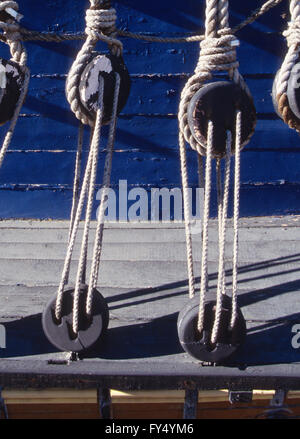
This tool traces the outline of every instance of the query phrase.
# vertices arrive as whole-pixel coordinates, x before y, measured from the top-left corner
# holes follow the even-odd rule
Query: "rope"
[[[17,104],[7,132],[0,151],[0,168],[2,165],[3,161],[12,139],[20,112],[22,106],[28,90],[30,78],[30,71],[26,65],[27,57],[27,53],[21,41],[21,35],[19,31],[19,25],[13,18],[7,20],[7,22],[0,21],[0,28],[4,31],[4,35],[6,39],[6,43],[9,45],[11,56],[11,61],[17,63],[24,77],[22,86]],[[19,17],[18,12],[19,7],[17,3],[13,1],[2,1],[0,4],[0,12],[5,11],[7,8],[11,8],[16,13],[16,17]]]
[[[211,181],[212,159],[213,138],[214,128],[213,123],[210,121],[208,125],[207,144],[206,168],[205,171],[205,193],[204,204],[203,223],[202,246],[201,274],[200,297],[198,327],[200,333],[203,329],[204,318],[205,302],[205,297],[208,286],[208,233],[210,201],[211,189]]]
[[[99,270],[102,247],[104,223],[105,205],[108,196],[107,191],[110,186],[110,181],[112,165],[112,161],[114,146],[116,131],[117,111],[120,87],[120,76],[115,72],[116,80],[113,104],[112,117],[108,138],[106,158],[104,168],[103,176],[102,193],[100,203],[100,208],[98,218],[92,263],[86,306],[87,315],[91,315],[92,307],[92,295],[97,283]]]
[[[230,325],[231,329],[232,329],[235,323],[237,316],[237,286],[238,264],[238,236],[239,214],[240,190],[240,159],[242,128],[242,116],[240,111],[238,111],[236,117],[235,159],[234,182],[234,203],[233,226],[233,269],[232,292],[232,313]]]
[[[189,297],[193,298],[195,294],[195,281],[193,261],[193,256],[192,241],[191,230],[190,207],[188,177],[187,164],[186,151],[186,147],[184,138],[181,132],[179,135],[180,156],[181,168],[181,172],[183,192],[184,213],[185,223],[186,244],[187,262],[188,273],[189,289]]]
[[[183,134],[186,141],[191,147],[202,155],[206,155],[206,144],[199,144],[194,137],[189,126],[187,114],[189,104],[195,93],[203,87],[204,83],[212,78],[212,73],[216,71],[227,71],[230,79],[241,86],[245,90],[250,93],[242,77],[238,71],[238,63],[236,57],[236,46],[238,42],[229,27],[228,18],[228,0],[207,0],[206,7],[205,30],[205,38],[200,44],[200,53],[198,62],[194,74],[187,82],[181,94],[178,116],[179,122],[179,131]],[[221,28],[219,24],[219,19],[223,27]]]
[[[94,126],[95,121],[91,116],[84,108],[81,102],[79,95],[78,87],[82,72],[87,63],[91,59],[92,53],[98,41],[102,41],[108,44],[110,51],[115,55],[120,56],[123,50],[123,46],[121,42],[115,38],[115,30],[116,12],[113,8],[107,9],[99,9],[100,0],[90,0],[90,7],[86,12],[86,25],[85,32],[87,37],[72,66],[68,75],[66,86],[66,96],[72,110],[77,118],[84,124]]]
[[[231,132],[228,132],[226,142],[226,151],[225,174],[225,180],[223,198],[221,204],[219,223],[219,262],[218,271],[217,294],[217,298],[215,315],[215,319],[212,331],[212,335],[211,339],[212,343],[216,343],[222,314],[222,295],[225,294],[225,254],[226,232],[226,223],[228,207],[229,190],[230,172],[231,143],[232,139]]]
[[[121,55],[122,46],[113,36],[116,17],[115,9],[110,8],[106,10],[98,9],[104,2],[91,0],[91,5],[86,14],[86,29],[87,39],[79,53],[69,73],[67,84],[67,96],[73,111],[80,120],[77,151],[71,216],[68,246],[60,283],[58,289],[55,310],[56,319],[60,320],[62,313],[62,304],[65,285],[68,280],[73,251],[84,206],[86,201],[84,227],[76,276],[73,300],[73,316],[72,329],[75,334],[79,332],[80,294],[82,285],[85,281],[90,228],[98,165],[99,148],[101,137],[101,130],[103,123],[104,99],[104,78],[99,75],[99,90],[96,117],[94,121],[81,112],[78,96],[78,88],[83,69],[89,61],[92,52],[98,40],[106,41],[109,45],[111,52]],[[104,223],[105,203],[109,186],[115,137],[120,87],[120,76],[115,72],[115,82],[112,113],[110,124],[103,177],[102,192],[99,217],[97,222],[96,235],[91,266],[90,279],[86,300],[86,314],[91,317],[92,311],[93,293],[97,283],[101,255]],[[83,124],[90,124],[91,130],[90,149],[81,189],[79,194],[81,160],[83,137]],[[104,35],[104,31],[110,35]]]
[[[296,129],[300,134],[300,121],[296,115],[292,112],[290,108],[287,94],[288,92],[288,86],[292,71],[296,63],[299,63],[300,28],[300,0],[290,0],[290,8],[291,20],[288,25],[288,29],[282,34],[286,37],[288,50],[282,65],[278,73],[278,77],[276,81],[276,98],[278,105],[278,111],[286,124],[291,128]]]
[[[86,33],[78,33],[74,34],[66,33],[44,32],[35,31],[20,27],[19,30],[22,41],[33,41],[56,42],[58,43],[66,41],[82,40],[86,39]],[[185,37],[161,37],[135,33],[116,28],[115,31],[117,36],[144,41],[162,43],[191,43],[201,41],[204,39],[204,35],[197,35]],[[262,6],[256,9],[244,20],[234,27],[232,29],[232,34],[236,33],[248,25],[253,23],[272,8],[280,4],[284,0],[270,0],[265,2]],[[0,40],[6,42],[6,39],[4,35],[0,35]]]
[[[199,186],[203,186],[203,167],[201,157],[206,155],[205,180],[205,191],[203,220],[202,243],[201,276],[198,321],[197,327],[199,332],[203,331],[205,308],[205,299],[208,288],[208,241],[212,167],[212,158],[216,159],[217,194],[218,204],[219,246],[218,279],[217,283],[216,308],[211,337],[212,344],[217,342],[222,315],[223,297],[226,293],[225,262],[226,227],[227,223],[229,196],[230,180],[232,133],[228,130],[226,140],[224,182],[224,189],[222,185],[221,160],[225,153],[214,153],[214,124],[210,119],[208,123],[206,143],[199,143],[193,136],[189,126],[187,114],[189,105],[196,92],[210,79],[215,71],[226,71],[230,79],[241,87],[249,94],[251,94],[238,70],[238,62],[236,56],[236,47],[238,43],[229,26],[229,17],[228,0],[206,0],[205,33],[204,38],[200,45],[200,55],[194,74],[187,82],[182,92],[178,113],[179,125],[179,138],[182,181],[184,200],[185,224],[189,285],[189,295],[193,298],[195,291],[195,282],[193,270],[193,264],[192,245],[190,229],[189,206],[190,201],[187,192],[188,187],[185,142],[189,143],[192,148],[197,152],[198,160],[198,172]],[[234,326],[237,316],[237,285],[238,241],[239,198],[240,180],[240,152],[243,145],[247,143],[252,133],[249,136],[246,142],[242,144],[241,112],[239,110],[236,115],[235,151],[234,204],[233,226],[234,230],[233,247],[233,273],[232,296],[232,308],[230,322],[230,329]],[[249,19],[254,21],[262,11],[257,9]],[[272,2],[268,2],[264,5],[265,11],[272,7]]]
[[[68,241],[70,240],[75,219],[76,211],[78,206],[80,186],[81,163],[82,161],[83,138],[84,130],[84,125],[79,122],[78,138],[78,142],[76,156],[74,176],[73,191],[72,203],[70,223],[69,232],[69,237]]]
[[[99,93],[96,120],[92,141],[90,149],[92,156],[92,161],[88,191],[86,212],[83,235],[76,279],[75,284],[73,314],[73,329],[74,333],[78,333],[79,315],[79,302],[80,290],[82,283],[82,278],[86,265],[86,257],[88,245],[88,241],[94,196],[98,161],[98,153],[100,144],[103,113],[104,80],[101,76],[99,79]]]

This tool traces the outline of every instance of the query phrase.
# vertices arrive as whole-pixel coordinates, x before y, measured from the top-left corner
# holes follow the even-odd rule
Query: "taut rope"
[[[76,160],[72,208],[68,246],[60,284],[58,288],[55,311],[55,315],[58,320],[61,318],[64,289],[68,281],[72,255],[85,202],[87,199],[82,241],[75,283],[73,310],[73,332],[78,334],[79,326],[79,317],[80,307],[79,302],[80,290],[85,280],[87,260],[87,253],[92,210],[95,192],[95,188],[101,132],[101,128],[103,124],[104,98],[104,79],[99,75],[99,89],[97,110],[95,119],[85,111],[83,111],[78,92],[82,71],[91,57],[97,41],[105,41],[113,54],[121,55],[123,45],[113,36],[115,27],[116,13],[114,9],[103,10],[98,8],[103,2],[91,0],[91,5],[86,14],[86,29],[87,39],[79,53],[69,73],[66,90],[68,100],[74,113],[80,121],[78,148]],[[106,155],[103,178],[100,211],[98,216],[96,233],[86,303],[86,315],[91,316],[93,292],[97,284],[99,267],[101,255],[104,221],[105,202],[110,184],[110,179],[115,136],[120,86],[120,76],[115,71],[115,84]],[[81,189],[79,194],[80,169],[83,129],[82,124],[87,124],[91,126],[91,135],[90,150]]]
[[[238,62],[236,56],[236,48],[239,44],[229,26],[228,0],[206,0],[205,36],[200,45],[200,55],[194,74],[187,82],[182,92],[178,115],[179,123],[179,138],[184,205],[188,272],[190,297],[195,296],[195,284],[192,247],[192,239],[190,223],[188,189],[188,177],[186,157],[186,141],[197,152],[198,156],[206,156],[205,175],[205,192],[203,217],[201,277],[198,323],[198,332],[203,330],[206,294],[208,290],[208,243],[209,217],[212,181],[212,159],[216,158],[219,230],[219,259],[215,317],[211,337],[211,342],[216,344],[220,324],[222,308],[222,297],[225,293],[225,258],[226,222],[228,211],[230,173],[231,154],[235,153],[234,206],[233,224],[234,228],[232,306],[230,322],[231,329],[236,321],[237,313],[237,276],[238,254],[238,230],[240,175],[240,149],[249,141],[253,130],[242,143],[242,120],[240,111],[236,111],[236,122],[234,143],[232,143],[232,133],[228,130],[225,151],[214,151],[214,123],[209,120],[207,131],[207,142],[202,142],[192,133],[188,118],[188,109],[193,97],[206,83],[212,79],[215,72],[227,72],[230,80],[250,95],[248,88],[238,70]],[[224,187],[222,190],[221,173],[221,160],[225,155],[225,164]]]

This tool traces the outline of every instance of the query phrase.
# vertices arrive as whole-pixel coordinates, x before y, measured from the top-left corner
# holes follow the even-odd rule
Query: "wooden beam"
[[[87,390],[65,389],[40,389],[42,390],[30,389],[24,390],[15,389],[13,390],[3,390],[2,395],[7,405],[12,404],[89,404],[87,403],[97,404],[97,389]],[[112,404],[138,404],[145,403],[149,404],[170,403],[183,403],[185,396],[185,390],[157,391],[137,391],[125,392],[112,389],[111,394]],[[228,390],[214,390],[212,391],[199,391],[198,399],[198,403],[228,402]],[[273,396],[275,392],[271,390],[253,390],[253,400],[270,400]],[[300,398],[300,391],[292,391],[288,393],[288,399],[296,398]]]

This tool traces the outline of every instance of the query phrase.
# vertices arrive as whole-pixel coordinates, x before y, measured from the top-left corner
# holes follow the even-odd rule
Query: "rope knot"
[[[88,36],[93,39],[98,40],[99,38],[99,34],[105,35],[109,36],[115,32],[115,26],[117,18],[116,10],[112,8],[108,9],[87,9],[86,14],[86,27],[85,31]]]
[[[21,67],[25,66],[27,58],[26,50],[24,48],[21,42],[22,36],[21,36],[19,23],[18,23],[23,16],[18,13],[19,7],[17,2],[13,1],[0,1],[0,29],[2,29],[5,37],[6,37],[6,42],[9,46],[13,61],[19,63]]]
[[[19,7],[17,2],[13,1],[0,1],[0,27],[3,31],[7,38],[11,40],[11,41],[15,41],[21,38],[21,35],[19,31],[19,24],[17,23],[22,17],[22,15],[18,13]]]
[[[236,51],[235,47],[239,44],[235,36],[228,32],[231,30],[226,28],[218,31],[219,37],[206,37],[200,44],[200,55],[198,64],[196,68],[196,73],[202,72],[223,71],[227,71],[238,68],[239,63],[237,62]]]
[[[300,16],[298,19],[290,21],[288,24],[288,26],[287,30],[283,32],[283,36],[286,38],[288,47],[296,46],[296,48],[298,48],[300,44]]]

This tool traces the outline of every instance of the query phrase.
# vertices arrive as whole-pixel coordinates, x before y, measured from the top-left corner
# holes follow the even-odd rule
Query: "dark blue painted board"
[[[140,74],[132,74],[131,77],[132,84],[131,93],[127,103],[121,114],[129,115],[143,113],[158,114],[177,114],[180,97],[180,93],[189,75],[171,74],[160,75]],[[65,74],[58,78],[45,76],[40,78],[34,76],[31,82],[30,93],[23,107],[22,113],[27,114],[40,114],[51,118],[58,111],[66,110],[71,115],[68,102],[65,97]],[[246,80],[249,89],[253,92],[253,96],[257,111],[262,118],[271,117],[275,117],[271,94],[273,82],[273,76],[268,77],[256,75],[255,77],[247,75]],[[69,116],[68,123],[74,123],[74,118]],[[60,115],[66,120],[67,116]]]
[[[63,184],[71,185],[73,180],[73,169],[75,161],[75,152],[28,152],[26,153],[9,153],[2,168],[1,187],[7,184],[24,184],[28,185],[43,184]],[[114,167],[112,181],[117,183],[119,179],[127,179],[130,184],[134,185],[138,182],[144,185],[151,185],[155,187],[180,185],[180,174],[179,157],[177,151],[173,149],[165,150],[156,153],[141,150],[137,151],[115,152],[113,163]],[[280,151],[260,153],[259,148],[255,151],[245,150],[242,156],[241,175],[241,183],[263,184],[283,182],[298,183],[300,179],[299,159],[300,151],[289,152],[290,161],[286,161],[286,152]],[[190,183],[195,185],[197,181],[197,171],[196,154],[191,150],[188,155],[188,162],[190,166]],[[257,176],[255,183],[253,181],[253,175]],[[97,180],[101,181],[100,173]],[[264,172],[257,171],[262,168]],[[101,159],[103,165],[103,153]],[[14,179],[10,178],[13,173]],[[26,171],[30,168],[31,172]]]
[[[0,173],[0,193],[1,217],[35,216],[61,218],[67,218],[70,212],[63,203],[70,198],[77,137],[77,121],[70,111],[64,92],[66,75],[82,41],[61,43],[26,43],[32,75],[28,97],[22,111],[11,147]],[[129,186],[158,187],[165,186],[172,187],[180,185],[180,167],[178,153],[178,126],[176,116],[181,91],[187,78],[194,71],[199,51],[199,44],[160,44],[140,41],[124,38],[124,56],[132,77],[131,96],[119,119],[112,180],[114,186],[121,179],[128,179]],[[253,94],[258,114],[258,122],[255,134],[242,156],[242,175],[243,193],[247,192],[247,200],[253,196],[253,204],[250,209],[247,202],[242,203],[241,213],[254,215],[275,214],[299,211],[297,196],[300,185],[298,158],[300,147],[298,135],[275,116],[270,95],[274,75],[282,60],[286,50],[286,44],[280,33],[286,26],[286,22],[282,17],[288,6],[283,3],[237,34],[241,42],[238,54],[241,69]],[[162,36],[180,36],[203,32],[204,1],[147,1],[120,0],[114,3],[118,11],[118,25],[122,29]],[[19,5],[24,16],[23,25],[37,30],[79,32],[84,30],[84,11],[89,2],[80,0],[52,1],[48,0],[41,3],[25,0]],[[261,1],[230,1],[231,22],[233,26],[243,20]],[[195,154],[189,150],[190,176],[191,185],[195,185],[197,180]],[[0,54],[7,57],[8,49],[2,44],[0,48]],[[105,45],[99,43],[98,50],[106,50]],[[0,135],[3,139],[6,127],[2,127]],[[103,134],[104,143],[108,132],[106,128]],[[21,194],[27,199],[20,203]],[[16,184],[21,189],[12,191]],[[56,207],[51,206],[55,199]],[[28,202],[32,208],[27,209]]]
[[[46,219],[50,218],[63,219],[70,217],[71,205],[72,191],[64,188],[30,188],[18,187],[5,190],[0,190],[0,206],[3,218],[25,218]],[[247,185],[241,187],[241,215],[245,217],[257,216],[257,212],[264,212],[264,215],[300,215],[300,190],[299,185],[282,184],[282,185],[249,186]],[[211,204],[211,212],[214,217],[217,213],[216,201],[214,197]],[[92,218],[96,219],[96,210],[100,205],[96,202],[93,209]],[[117,188],[114,186],[114,187],[118,196]],[[149,191],[149,188],[144,188]]]

